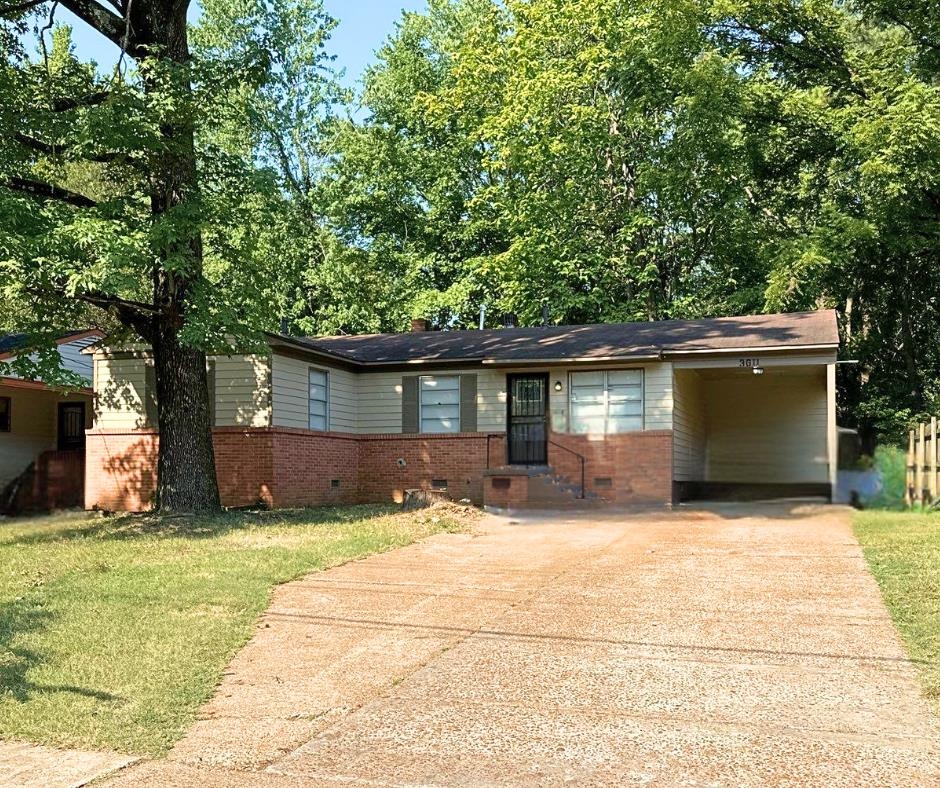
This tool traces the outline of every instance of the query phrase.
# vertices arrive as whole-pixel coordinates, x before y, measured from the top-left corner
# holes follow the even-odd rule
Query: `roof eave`
[[[838,350],[840,346],[839,342],[833,343],[823,343],[792,345],[781,346],[783,345],[749,346],[714,349],[664,349],[663,354],[670,357],[692,355],[728,355],[742,353],[793,352],[827,350]]]
[[[481,360],[484,366],[501,367],[543,365],[564,365],[596,363],[605,363],[627,361],[659,361],[663,359],[662,351],[657,353],[633,354],[625,354],[605,356],[565,357],[541,358],[511,358],[505,359],[491,358]]]

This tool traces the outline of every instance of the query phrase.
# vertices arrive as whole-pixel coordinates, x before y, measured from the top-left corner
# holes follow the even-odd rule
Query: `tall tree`
[[[766,309],[807,309],[821,303],[841,309],[845,352],[861,364],[841,371],[842,423],[858,425],[869,443],[880,435],[896,441],[908,422],[940,407],[940,308],[935,295],[940,284],[940,72],[930,36],[931,22],[913,5],[862,4],[872,15],[860,15],[838,4],[808,2],[789,5],[753,2],[728,5],[726,16],[716,19],[712,29],[724,48],[740,57],[753,103],[751,147],[762,207],[773,218],[763,243],[774,260],[766,292]]]
[[[446,116],[437,110],[442,95],[454,85],[456,54],[475,28],[485,23],[493,7],[491,0],[431,0],[427,14],[405,13],[365,76],[359,117],[334,122],[328,141],[331,158],[315,197],[323,209],[334,244],[313,280],[327,306],[308,313],[306,324],[313,330],[398,330],[413,316],[430,317],[437,325],[455,327],[475,324],[480,304],[495,301],[482,268],[487,260],[506,249],[506,238],[495,214],[474,200],[494,174],[485,166],[486,152],[470,132],[481,119],[480,109],[468,103]]]
[[[222,72],[211,58],[194,59],[189,51],[188,3],[169,0],[26,2],[10,4],[0,0],[4,54],[0,75],[0,235],[4,240],[0,284],[5,300],[29,303],[30,328],[41,334],[43,325],[65,325],[90,305],[114,317],[129,337],[144,340],[153,350],[160,436],[156,507],[162,511],[207,511],[219,508],[209,416],[205,352],[253,341],[252,329],[270,326],[276,311],[277,273],[258,252],[255,229],[264,224],[259,204],[270,203],[278,184],[248,153],[227,149],[211,140],[215,114],[223,115],[234,91],[252,92],[271,79],[272,63],[263,60],[256,68]],[[59,46],[50,57],[30,58],[24,48],[30,25],[41,19],[48,30],[60,4],[119,48],[121,54],[114,72],[102,76]]]
[[[386,276],[397,305],[390,310],[375,299],[374,323],[400,326],[408,311],[434,317],[442,327],[469,322],[480,301],[537,323],[546,301],[553,321],[632,320],[836,307],[842,316],[845,352],[862,363],[840,371],[842,423],[858,425],[868,439],[897,436],[907,420],[940,406],[940,313],[938,309],[940,126],[937,31],[927,0],[894,3],[864,0],[852,6],[827,0],[730,0],[715,4],[697,0],[434,0],[425,15],[406,15],[365,82],[366,118],[343,125],[334,137],[337,157],[323,185],[328,216],[349,257]]]

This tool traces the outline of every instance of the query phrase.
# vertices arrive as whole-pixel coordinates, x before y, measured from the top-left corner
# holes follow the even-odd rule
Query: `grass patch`
[[[876,511],[870,510],[857,513],[854,518],[854,530],[862,546],[868,564],[881,589],[882,595],[906,646],[909,655],[917,665],[927,696],[940,715],[940,514]]]
[[[405,545],[437,531],[461,529],[460,515],[445,509],[393,514],[389,508],[360,506],[271,513],[229,513],[219,517],[163,520],[142,516],[100,517],[81,514],[0,523],[0,738],[21,739],[55,745],[103,748],[151,756],[163,755],[191,725],[200,706],[210,697],[228,661],[247,640],[275,585],[355,558]]]

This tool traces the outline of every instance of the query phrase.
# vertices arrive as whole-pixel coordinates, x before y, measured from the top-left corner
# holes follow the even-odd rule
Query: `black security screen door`
[[[548,376],[544,374],[533,374],[529,375],[508,375],[508,463],[513,464],[527,464],[544,465],[547,461],[547,420]]]
[[[85,403],[60,403],[58,407],[58,450],[69,450],[84,449],[85,443]]]

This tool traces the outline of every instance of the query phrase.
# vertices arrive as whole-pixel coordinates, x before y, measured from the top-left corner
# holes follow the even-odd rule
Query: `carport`
[[[690,357],[674,361],[674,483],[676,500],[749,500],[804,496],[832,497],[837,463],[837,443],[835,401],[835,353],[820,354],[765,354],[736,358],[707,359]]]

